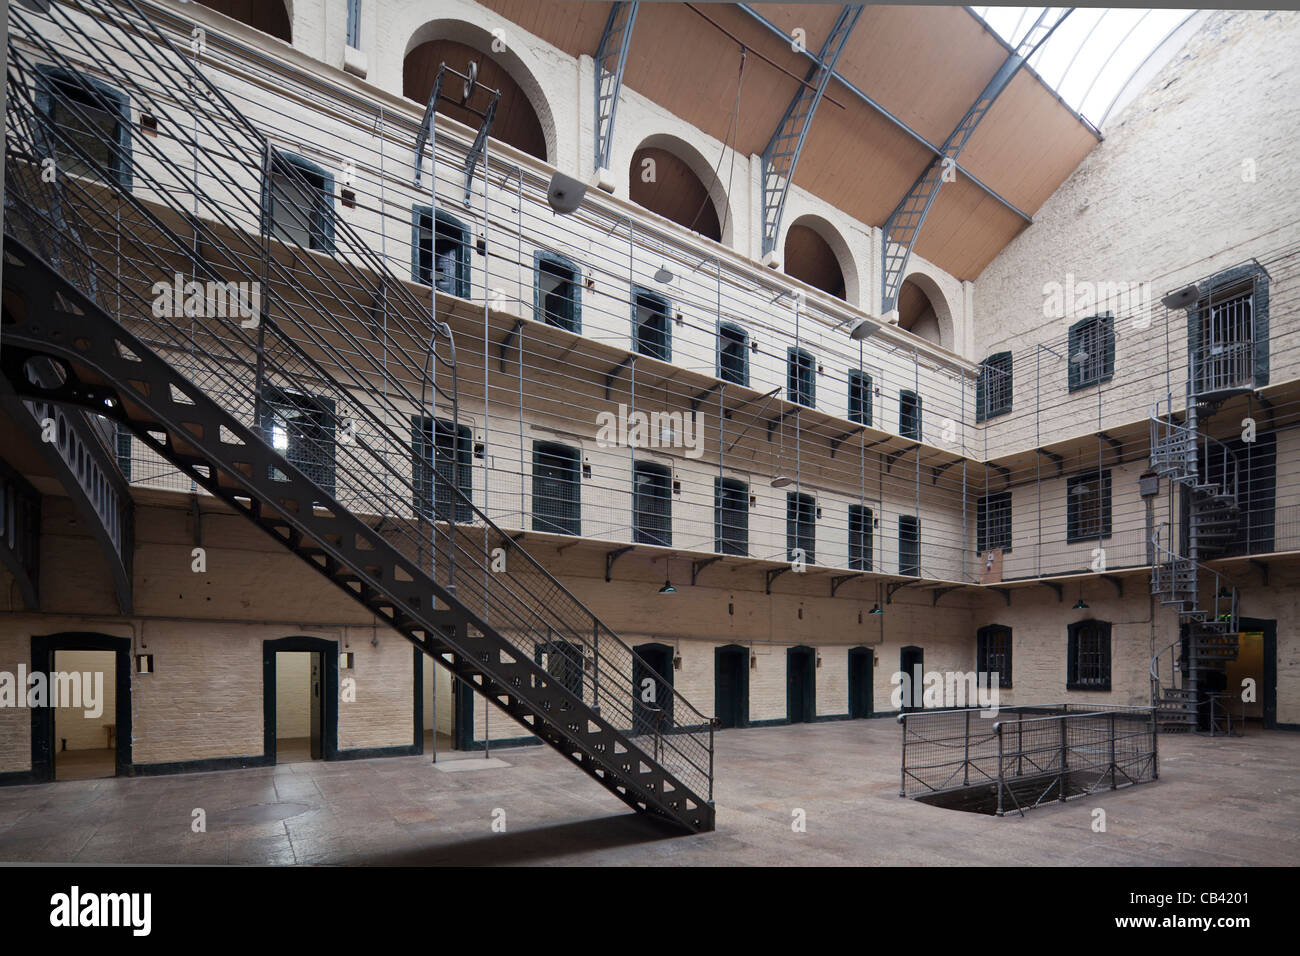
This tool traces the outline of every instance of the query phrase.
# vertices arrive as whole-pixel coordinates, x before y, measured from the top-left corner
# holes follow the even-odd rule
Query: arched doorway
[[[797,646],[786,649],[787,679],[787,718],[791,723],[812,722],[815,718],[815,651],[809,646]]]
[[[31,679],[42,674],[45,682],[44,699],[39,706],[31,706],[31,778],[35,783],[60,779],[59,756],[70,752],[61,744],[74,736],[69,722],[90,721],[94,727],[77,726],[76,736],[104,734],[104,749],[111,751],[111,765],[104,761],[103,772],[91,771],[90,776],[129,776],[132,760],[131,639],[92,632],[63,632],[31,637]],[[93,661],[91,668],[101,668],[103,664],[112,664],[108,669],[80,670],[81,662]],[[113,700],[111,709],[106,706],[110,680]],[[65,703],[64,698],[71,690],[77,699]],[[14,692],[28,694],[28,687],[16,687]],[[89,686],[84,685],[86,673],[92,674]],[[73,672],[78,675],[74,689]],[[114,746],[108,747],[110,736]]]
[[[548,158],[547,141],[542,121],[523,87],[498,60],[469,44],[445,38],[438,38],[419,43],[408,52],[403,63],[403,95],[423,105],[427,102],[436,75],[442,63],[462,74],[468,74],[470,61],[477,63],[477,78],[480,85],[500,91],[491,129],[491,136],[545,162]],[[443,99],[435,110],[476,130],[481,126],[482,118],[467,108]]]
[[[715,649],[715,718],[719,728],[743,727],[748,725],[749,699],[749,654],[746,648],[738,645],[726,645]]]
[[[725,211],[726,200],[709,164],[689,146],[670,137],[650,137],[633,152],[629,173],[629,197],[631,201],[688,229],[715,241],[723,241],[723,219],[719,211],[720,204]]]
[[[286,4],[277,0],[196,0],[199,4],[229,17],[286,42],[292,42],[290,15]]]
[[[292,636],[263,642],[264,754],[267,763],[336,759],[338,755],[339,658],[338,641],[306,636]],[[285,733],[285,752],[280,754],[280,736]]]

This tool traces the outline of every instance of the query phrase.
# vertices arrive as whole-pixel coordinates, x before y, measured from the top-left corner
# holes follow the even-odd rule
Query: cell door
[[[923,648],[915,646],[904,646],[900,652],[900,671],[907,676],[907,682],[903,683],[904,688],[911,688],[910,701],[907,694],[904,695],[902,710],[907,711],[923,709]]]
[[[745,648],[735,645],[715,649],[715,714],[720,728],[742,727],[746,725],[748,714],[748,653]]]
[[[849,675],[849,714],[851,718],[857,719],[870,717],[872,710],[873,652],[867,648],[854,648],[849,651],[848,657]]]
[[[634,723],[633,734],[654,732],[658,727],[671,727],[673,716],[673,697],[671,689],[673,682],[672,647],[663,644],[649,643],[633,648],[638,656],[633,663],[634,698],[633,703]]]
[[[310,751],[312,760],[323,759],[323,695],[322,691],[323,665],[320,652],[311,652],[310,657]]]
[[[815,653],[810,647],[795,647],[787,649],[787,718],[791,723],[811,722],[815,714]]]

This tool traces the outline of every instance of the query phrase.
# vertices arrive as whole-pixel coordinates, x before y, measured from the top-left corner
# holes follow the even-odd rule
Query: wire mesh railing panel
[[[1151,708],[1137,706],[1099,707],[1075,702],[998,708],[909,712],[899,716],[902,732],[900,796],[940,799],[953,794],[956,806],[1001,813],[1105,789],[1112,789],[1156,778],[1155,716]]]

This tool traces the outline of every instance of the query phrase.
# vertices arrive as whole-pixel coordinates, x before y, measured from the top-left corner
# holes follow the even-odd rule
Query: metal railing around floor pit
[[[902,764],[899,794],[946,807],[1000,815],[1107,789],[1116,789],[1157,778],[1158,768],[1154,708],[1126,706],[1101,707],[1072,703],[1004,707],[994,710],[968,709],[902,713],[898,719],[902,729]]]

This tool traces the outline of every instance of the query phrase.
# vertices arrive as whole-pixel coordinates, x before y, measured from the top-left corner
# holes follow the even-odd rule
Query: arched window
[[[1067,656],[1067,690],[1084,690],[1107,691],[1111,690],[1111,623],[1086,619],[1068,625]]]
[[[897,300],[897,310],[899,314],[899,327],[937,345],[944,345],[938,314],[935,306],[927,292],[919,284],[909,279],[903,282]]]
[[[644,145],[633,154],[630,171],[630,199],[635,203],[676,223],[715,241],[722,241],[722,231],[717,209],[706,185],[687,162],[665,148]]]
[[[983,675],[996,673],[998,677],[998,687],[1003,688],[1012,688],[1012,628],[1000,625],[988,625],[977,630],[976,670],[982,687],[986,679]]]
[[[846,299],[846,281],[838,259],[830,244],[815,230],[809,226],[796,222],[790,226],[786,237],[784,251],[784,269],[787,274],[840,299]]]

